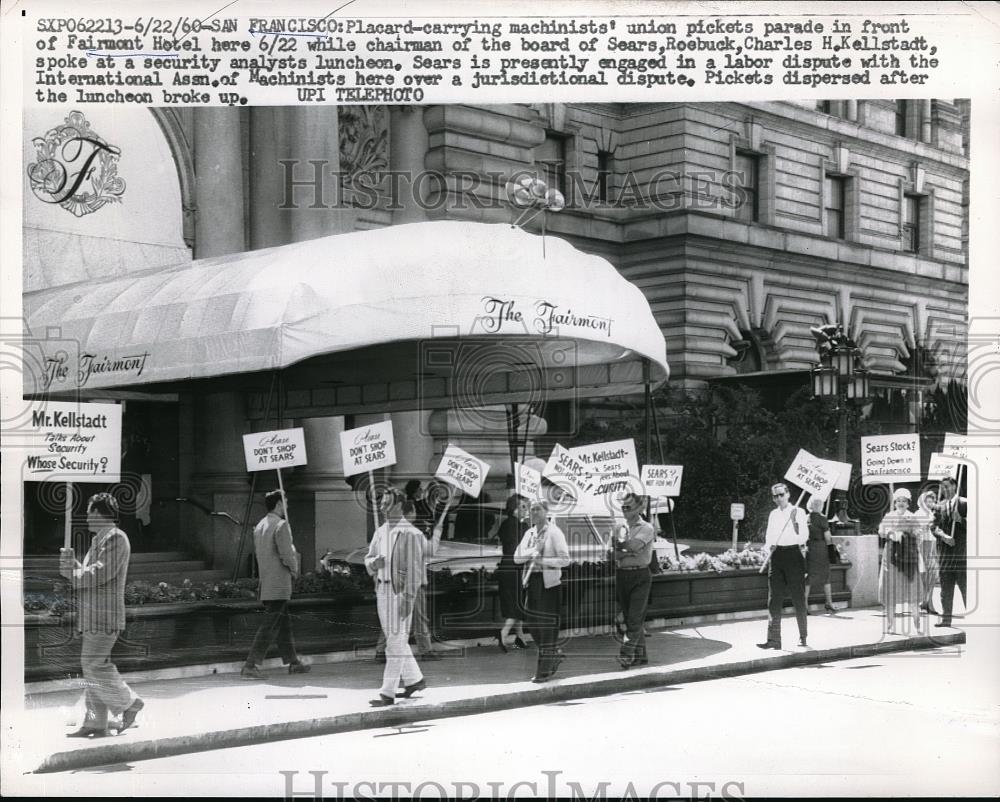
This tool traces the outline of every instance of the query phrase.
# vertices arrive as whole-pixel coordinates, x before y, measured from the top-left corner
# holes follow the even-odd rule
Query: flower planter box
[[[754,569],[742,569],[719,573],[713,572],[671,572],[654,576],[647,618],[667,617],[674,618],[689,615],[698,615],[766,609],[768,590],[767,574]],[[851,595],[846,583],[846,574],[849,564],[831,566],[831,588],[834,601],[850,601]],[[810,587],[810,603],[821,603],[824,599],[822,585]],[[784,605],[789,607],[793,604],[789,598]]]
[[[114,646],[113,659],[122,671],[230,661],[245,658],[260,622],[262,606],[254,600],[221,600],[206,602],[187,602],[128,607],[126,631]],[[372,645],[380,630],[374,597],[367,594],[351,600],[333,599],[327,596],[297,597],[289,603],[297,645],[304,652],[348,650]],[[25,677],[27,681],[78,676],[81,642],[74,630],[75,615],[43,616],[25,614]]]
[[[261,606],[256,601],[239,599],[143,605],[127,608],[127,629],[114,648],[113,659],[122,671],[243,660],[260,622]],[[722,572],[670,572],[654,576],[647,618],[666,618],[765,609],[767,601],[767,577],[753,569]],[[290,603],[296,641],[303,654],[371,648],[381,632],[373,593],[341,598],[320,595],[295,597]],[[462,590],[428,590],[427,601],[435,635],[440,640],[480,637],[494,634],[502,622],[495,582],[487,582]],[[80,639],[74,633],[74,616],[24,615],[26,681],[79,676]],[[605,577],[571,578],[562,583],[562,628],[598,627],[612,623],[617,607],[613,580]],[[852,595],[846,584],[846,564],[830,569],[834,601],[850,601]],[[822,587],[814,587],[811,602],[823,602]]]

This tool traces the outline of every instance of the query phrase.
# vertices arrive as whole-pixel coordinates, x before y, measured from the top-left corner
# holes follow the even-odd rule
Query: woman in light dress
[[[879,598],[885,609],[886,631],[890,634],[896,634],[895,621],[897,607],[902,606],[904,615],[911,614],[918,629],[920,625],[920,606],[922,595],[921,575],[925,570],[920,551],[921,532],[927,527],[920,516],[909,510],[911,495],[905,488],[899,488],[893,495],[893,508],[883,519],[879,526],[879,536],[885,539],[882,556],[879,580]]]

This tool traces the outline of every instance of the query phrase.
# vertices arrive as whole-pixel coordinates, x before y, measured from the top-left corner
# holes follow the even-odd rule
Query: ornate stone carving
[[[389,114],[386,106],[341,106],[338,111],[340,169],[344,176],[344,183],[351,184],[358,175],[371,175],[377,180],[388,170],[389,160]]]

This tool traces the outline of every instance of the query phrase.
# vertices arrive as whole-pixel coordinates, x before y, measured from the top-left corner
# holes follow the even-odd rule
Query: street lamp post
[[[810,328],[816,340],[820,361],[811,371],[813,397],[836,399],[838,462],[847,462],[847,448],[848,402],[862,403],[869,397],[869,373],[864,367],[861,350],[845,332],[840,324]],[[837,516],[842,522],[847,522],[847,498],[841,490],[836,494]]]

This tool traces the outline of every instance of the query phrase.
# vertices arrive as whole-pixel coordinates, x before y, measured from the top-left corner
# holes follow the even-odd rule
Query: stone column
[[[396,203],[400,208],[393,212],[393,223],[398,224],[425,221],[427,217],[425,203],[426,182],[422,179],[425,169],[424,161],[429,147],[428,133],[423,121],[422,107],[404,106],[393,106],[390,110],[390,169],[393,174],[394,187],[397,191]]]
[[[250,485],[242,445],[242,435],[248,431],[245,415],[243,395],[234,391],[197,395],[194,400],[194,427],[197,471],[192,476],[189,498],[213,511],[228,513],[240,521],[245,514]],[[198,523],[196,534],[203,552],[210,560],[213,568],[227,570],[232,568],[239,542],[240,528],[225,517],[212,516],[192,506],[194,518]],[[262,508],[254,511],[262,514]]]
[[[182,443],[189,444],[182,454],[182,495],[213,511],[226,512],[240,520],[245,513],[249,486],[242,449],[242,434],[247,431],[242,393],[223,392],[208,395],[192,393],[182,404]],[[195,257],[202,258],[241,252],[246,249],[240,119],[240,110],[235,108],[199,108],[193,110],[196,216]],[[213,568],[230,570],[241,530],[226,518],[209,515],[191,503],[181,503],[183,524],[188,527],[186,539],[194,543]]]
[[[342,415],[302,419],[298,423],[304,430],[308,464],[296,470],[288,491],[297,547],[302,555],[303,570],[311,570],[326,551],[346,548],[364,542],[364,511],[354,503],[354,494],[344,480],[339,435],[345,428]],[[337,108],[333,106],[291,107],[286,110],[287,138],[282,158],[293,162],[290,174],[281,168],[282,191],[287,195],[289,177],[296,183],[287,200],[293,201],[286,213],[289,226],[289,241],[296,242],[342,233],[353,227],[339,208],[340,192],[334,184],[339,167],[339,133]]]
[[[290,225],[287,212],[281,208],[284,201],[284,169],[279,162],[287,156],[287,108],[262,106],[250,108],[249,190],[250,194],[249,223],[250,229],[250,249],[258,249],[284,244],[289,241]]]
[[[240,109],[219,107],[194,109],[194,156],[196,183],[196,219],[195,258],[202,258],[245,251],[243,182],[242,177],[242,151],[240,129]]]
[[[846,118],[850,121],[858,121],[858,100],[846,100]]]
[[[917,101],[920,106],[920,141],[929,144],[932,142],[931,129],[932,131],[931,118],[931,100],[926,99]]]
[[[285,157],[294,161],[291,177],[295,183],[291,197],[295,207],[289,210],[292,241],[303,241],[353,230],[353,218],[342,209],[342,193],[336,185],[336,174],[340,171],[338,114],[337,106],[306,106],[287,109],[287,115],[290,132],[289,150]],[[287,188],[286,172],[282,172],[282,180]]]

